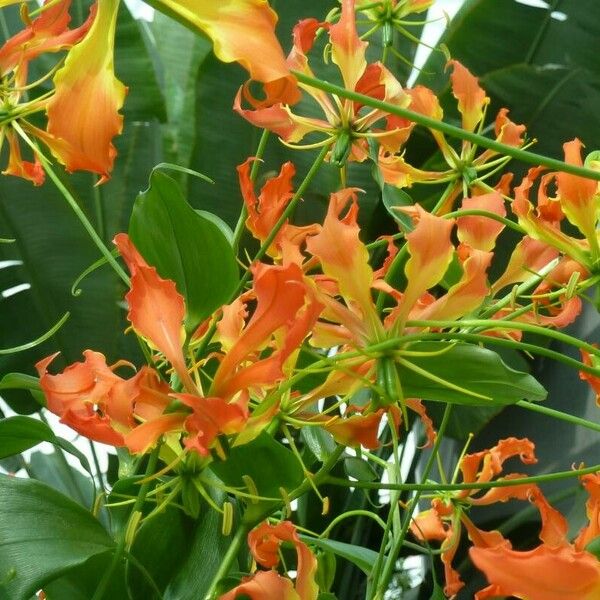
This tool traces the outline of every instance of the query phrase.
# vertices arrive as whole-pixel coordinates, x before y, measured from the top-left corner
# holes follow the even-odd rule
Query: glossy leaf
[[[310,544],[331,552],[351,562],[361,569],[367,575],[369,575],[377,559],[378,553],[370,549],[329,539],[317,538],[302,535],[301,539]]]
[[[178,184],[171,177],[155,170],[151,175],[149,188],[137,197],[131,218],[129,232],[134,243],[149,264],[156,267],[161,277],[175,281],[178,291],[185,297],[187,310],[186,327],[189,333],[215,310],[229,300],[238,282],[238,268],[231,246],[219,227],[214,222],[197,213],[185,200]]]
[[[12,600],[27,600],[47,582],[58,577],[72,568],[81,565],[91,557],[110,552],[115,544],[100,524],[89,512],[70,499],[53,489],[39,482],[0,475],[0,505],[2,509],[2,518],[0,522],[0,564],[4,570],[14,569],[15,577],[3,587]]]
[[[421,342],[410,346],[411,351],[429,353],[429,356],[412,356],[407,359],[419,372],[399,364],[399,375],[405,396],[473,406],[494,406],[511,404],[524,399],[535,401],[544,400],[547,394],[544,388],[533,376],[508,367],[498,354],[488,349],[473,345],[461,343],[437,342]]]
[[[293,453],[264,432],[250,443],[231,448],[226,461],[216,461],[211,464],[211,470],[225,483],[230,486],[246,488],[245,477],[250,477],[260,496],[267,498],[282,499],[281,489],[290,492],[302,483],[304,476],[302,468]],[[274,504],[265,500],[256,504],[249,503],[245,517],[250,519],[251,515],[258,513],[266,506]]]

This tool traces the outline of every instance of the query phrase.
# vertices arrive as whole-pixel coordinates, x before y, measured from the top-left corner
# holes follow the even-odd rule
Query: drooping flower
[[[40,386],[46,397],[48,410],[60,417],[61,421],[89,439],[115,446],[127,446],[132,453],[142,453],[155,444],[159,437],[166,432],[182,430],[186,412],[164,413],[171,402],[169,386],[162,382],[154,370],[144,367],[131,378],[125,379],[115,373],[116,368],[129,364],[121,361],[111,366],[107,366],[105,356],[87,349],[84,353],[84,361],[72,364],[61,373],[54,375],[48,373],[48,368],[57,355],[52,355],[38,362],[36,366],[40,377]]]
[[[288,145],[295,147],[310,133],[316,132],[326,137],[315,146],[333,145],[329,160],[341,165],[347,160],[364,161],[368,155],[367,137],[374,137],[391,152],[397,151],[410,134],[411,124],[379,110],[369,110],[354,101],[333,99],[322,92],[299,84],[317,102],[323,111],[325,117],[320,119],[301,116],[291,111],[289,103],[284,101],[262,105],[251,94],[247,86],[239,91],[234,107],[236,111],[254,125],[274,132]],[[382,100],[402,106],[408,104],[408,98],[397,81],[382,63],[367,64],[365,53],[367,44],[359,38],[355,24],[355,0],[343,0],[340,20],[333,25],[313,19],[305,19],[297,24],[293,33],[293,47],[287,59],[289,69],[312,75],[307,56],[313,45],[318,29],[328,29],[333,62],[338,66],[346,88]],[[242,109],[242,98],[250,103],[254,109]],[[375,127],[379,122],[383,122],[383,129]],[[313,148],[316,144],[309,144],[305,147]]]
[[[265,572],[260,570],[252,576],[246,579],[238,586],[220,597],[220,600],[231,600],[247,594],[252,600],[316,600],[319,592],[315,579],[317,567],[317,560],[305,543],[301,541],[293,524],[287,520],[275,525],[264,522],[248,534],[248,543],[253,557],[260,566],[272,569],[279,565],[279,547],[284,542],[291,542],[295,547],[297,559],[295,584],[275,571]]]
[[[466,512],[470,506],[483,506],[512,499],[531,501],[541,510],[543,524],[541,538],[550,544],[559,545],[566,534],[567,524],[563,517],[551,507],[537,486],[533,484],[521,484],[512,486],[494,487],[478,496],[478,484],[487,483],[493,480],[502,472],[504,462],[517,455],[524,464],[531,464],[537,462],[533,443],[526,439],[508,438],[501,441],[491,449],[466,455],[460,460],[459,468],[463,483],[473,484],[473,488],[450,493],[445,493],[432,501],[432,507],[414,517],[411,526],[411,530],[416,539],[441,542],[441,557],[444,567],[446,584],[444,593],[451,598],[461,590],[464,584],[452,564],[458,545],[461,533],[461,527],[465,527],[474,546],[471,550],[471,556],[481,548],[510,550],[510,546],[498,531],[487,532],[478,529],[467,516]],[[518,473],[511,473],[495,481],[502,481],[525,477]]]
[[[29,84],[28,79],[29,64],[41,55],[48,52],[56,52],[72,47],[85,35],[91,26],[95,11],[93,7],[87,20],[77,29],[68,29],[70,0],[64,0],[57,2],[46,0],[40,15],[26,24],[25,28],[7,40],[0,49],[0,73],[9,83],[0,96],[5,114],[0,132],[0,145],[6,140],[8,144],[9,155],[8,164],[3,174],[13,175],[30,181],[36,185],[41,185],[45,178],[45,173],[36,151],[28,150],[33,153],[33,161],[23,159],[22,143],[33,145],[35,138],[48,146],[55,155],[63,155],[66,150],[66,143],[32,124],[28,120],[31,115],[45,111],[48,100],[48,93],[24,102],[22,100]]]
[[[128,318],[136,331],[167,358],[185,386],[191,392],[196,392],[196,387],[187,370],[182,348],[185,338],[184,320],[185,316],[185,304],[183,296],[179,294],[173,281],[162,279],[154,267],[149,266],[126,234],[122,233],[116,236],[114,240],[131,273],[131,288],[126,297],[129,307]]]
[[[596,473],[581,477],[589,496],[586,506],[589,523],[581,531],[572,544],[568,542],[566,519],[543,503],[536,502],[542,518],[542,528],[539,536],[542,543],[536,548],[526,551],[513,550],[509,542],[501,537],[494,545],[476,544],[469,552],[472,561],[486,576],[490,585],[475,596],[476,600],[485,600],[499,596],[512,596],[528,600],[592,600],[600,597],[600,561],[584,548],[600,531],[598,523],[600,479]]]
[[[122,132],[123,118],[119,111],[124,102],[127,89],[116,77],[114,71],[114,40],[119,0],[102,0],[98,5],[98,11],[91,28],[83,40],[70,50],[63,66],[54,76],[55,92],[47,105],[48,123],[47,131],[52,135],[66,143],[66,147],[59,153],[53,150],[57,159],[64,164],[69,172],[83,170],[98,173],[101,177],[100,182],[107,181],[117,152],[111,140]]]

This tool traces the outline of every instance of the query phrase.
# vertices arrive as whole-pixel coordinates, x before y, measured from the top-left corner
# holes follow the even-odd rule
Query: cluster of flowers
[[[297,83],[291,71],[313,76],[307,57],[318,35],[328,34],[332,60],[339,67],[345,88],[440,121],[444,117],[436,94],[422,86],[406,90],[383,64],[366,62],[367,43],[357,33],[355,0],[343,0],[340,13],[332,22],[306,19],[294,28],[292,49],[286,60],[274,36],[275,13],[261,0],[210,2],[192,12],[186,1],[165,0],[164,4],[213,38],[219,58],[243,63],[253,80],[264,83],[264,99],[255,98],[246,84],[233,102],[235,110],[254,125],[275,132],[283,142],[295,148],[312,132],[323,137],[306,148],[327,147],[329,160],[336,164],[373,158],[368,138],[379,144],[375,163],[384,182],[402,188],[421,182],[449,182],[451,186],[434,214],[417,205],[402,209],[410,224],[404,233],[381,241],[388,254],[377,270],[371,264],[370,246],[361,241],[358,222],[360,189],[345,188],[331,194],[324,222],[300,227],[287,220],[277,228],[293,196],[294,165],[288,163],[257,192],[250,174],[252,158],[237,168],[250,233],[266,247],[267,260],[251,264],[252,285],[216,312],[189,337],[185,333],[186,305],[174,282],[161,278],[123,233],[114,241],[131,274],[128,318],[134,330],[153,351],[153,362],[138,369],[122,360],[110,366],[103,355],[87,349],[85,359],[54,375],[47,371],[55,355],[38,362],[37,367],[49,409],[81,435],[141,455],[164,441],[177,454],[194,453],[207,465],[214,452],[224,457],[223,440],[230,446],[248,443],[267,427],[321,425],[342,445],[378,449],[382,419],[398,429],[408,407],[421,417],[430,445],[436,434],[420,398],[404,398],[399,378],[382,379],[390,364],[411,365],[411,347],[420,332],[445,330],[438,323],[483,314],[499,323],[483,333],[518,339],[521,333],[511,322],[562,328],[575,320],[583,305],[575,292],[595,275],[600,256],[597,228],[598,183],[573,175],[532,169],[511,192],[511,176],[503,176],[494,188],[485,183],[505,158],[463,142],[459,153],[437,129],[430,130],[449,169],[427,172],[410,165],[402,152],[416,123]],[[84,169],[108,178],[116,152],[111,140],[121,129],[125,87],[114,77],[112,60],[117,1],[100,0],[82,26],[69,30],[69,0],[47,0],[40,15],[0,50],[0,69],[10,85],[4,92],[2,132],[11,147],[7,172],[42,184],[44,171],[35,145],[33,162],[23,161],[17,136],[40,139],[68,170]],[[479,497],[471,491],[442,495],[413,520],[412,531],[419,540],[441,540],[447,595],[455,595],[463,584],[451,565],[463,524],[473,544],[470,555],[492,584],[478,598],[507,595],[536,598],[594,598],[600,591],[600,562],[584,548],[599,532],[600,481],[597,476],[585,477],[590,523],[571,545],[566,538],[566,521],[550,506],[537,486],[525,484],[495,488]],[[290,541],[298,551],[296,583],[274,571],[261,571],[222,597],[317,599],[316,560],[288,521],[277,525],[263,524],[249,534],[249,545],[259,565],[277,567],[279,544]],[[498,532],[482,532],[467,518],[467,508],[510,499],[533,500],[542,515],[541,546],[527,552],[516,552]],[[465,484],[491,482],[508,458],[519,455],[525,464],[536,461],[529,441],[506,439],[488,451],[463,456],[459,466]],[[450,61],[452,90],[466,131],[481,130],[489,100],[475,77],[457,61]],[[43,53],[69,49],[66,60],[54,75],[54,90],[26,103],[28,64]],[[501,275],[489,281],[496,240],[505,227],[508,203],[523,233]],[[310,390],[295,385],[310,371],[298,368],[300,350],[307,345],[326,366],[327,374]],[[495,118],[495,140],[510,146],[523,147],[525,128],[512,122],[503,108]],[[553,268],[540,281],[529,303],[496,302],[512,288],[553,263]],[[310,95],[323,110],[324,119],[301,116],[292,110],[304,93]],[[432,2],[391,2],[387,20],[423,10]],[[564,145],[566,163],[582,166],[581,143],[576,139]],[[402,290],[390,283],[390,269],[401,257],[405,261]],[[44,131],[26,121],[29,114],[46,112],[48,125]],[[354,393],[363,387],[373,390],[366,405],[352,404]],[[394,349],[378,353],[370,347],[389,340],[400,340]],[[565,219],[583,236],[575,238],[561,229]],[[444,278],[451,264],[460,274],[448,285]],[[319,401],[328,396],[340,400],[322,411]],[[370,6],[365,14],[376,22],[383,17]],[[241,44],[238,22],[251,32]],[[582,373],[600,393],[598,379]],[[534,573],[544,573],[547,583],[544,589]],[[386,311],[381,311],[375,297],[384,296]],[[449,215],[460,197],[459,215]],[[103,113],[88,119],[92,106]],[[585,353],[588,365],[597,358]],[[131,368],[130,377],[118,373]],[[402,252],[395,244],[402,237]]]

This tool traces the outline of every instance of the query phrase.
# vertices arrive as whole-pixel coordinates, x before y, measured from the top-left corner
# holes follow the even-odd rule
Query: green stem
[[[472,491],[487,490],[495,488],[544,483],[568,479],[594,473],[600,472],[600,463],[593,466],[575,470],[562,471],[545,475],[508,479],[502,479],[494,481],[474,483],[437,483],[403,484],[382,483],[361,481],[350,481],[342,478],[326,476],[322,482],[343,487],[349,487],[366,489],[389,490],[396,490],[430,492],[460,491],[465,490]]]
[[[406,323],[407,327],[446,328],[450,327],[473,328],[498,329],[511,329],[518,330],[545,336],[576,347],[586,351],[594,355],[598,355],[599,351],[597,347],[566,334],[539,326],[526,323],[488,319],[483,320],[473,319],[453,321],[432,320],[430,321],[411,320]],[[384,342],[379,345],[383,346]]]
[[[300,83],[322,90],[340,97],[358,102],[363,105],[382,110],[388,113],[408,119],[418,124],[444,133],[452,137],[467,141],[529,164],[544,166],[550,169],[588,178],[593,180],[600,181],[600,172],[564,162],[514,147],[506,145],[481,135],[470,132],[436,119],[431,118],[421,114],[347,89],[341,86],[314,78],[297,71],[292,72]]]
[[[469,216],[480,216],[494,220],[516,231],[523,236],[526,233],[524,229],[520,227],[517,223],[489,211],[473,209],[465,210],[464,209],[451,212],[444,215],[444,218],[459,218]]]
[[[108,568],[105,572],[91,600],[102,600],[113,575],[125,553],[127,540],[126,534],[132,525],[133,521],[141,511],[152,482],[147,479],[140,487],[140,488],[128,520],[128,524],[121,533],[111,562]],[[157,464],[160,447],[158,443],[156,447],[150,454],[145,474],[146,479],[154,473]]]
[[[378,600],[382,600],[387,589],[390,580],[393,574],[397,558],[399,554],[411,523],[413,513],[419,501],[422,491],[418,489],[406,510],[400,533],[394,542],[392,549],[387,557],[386,562],[381,578],[376,580],[376,587],[374,599]],[[422,481],[426,481],[432,469],[439,451],[440,446],[452,412],[452,404],[446,404],[442,420],[438,430],[435,442],[427,461],[423,472]]]
[[[595,431],[600,433],[600,423],[595,423],[577,416],[566,413],[527,401],[523,400],[516,402],[516,405],[522,408],[545,415],[546,416],[557,419]]]
[[[71,208],[98,249],[124,283],[129,287],[130,281],[128,276],[96,232],[93,226],[73,196],[50,166],[47,160],[44,165],[44,169],[48,174]]]
[[[205,600],[210,600],[215,596],[219,582],[228,575],[232,565],[240,551],[246,540],[247,535],[252,526],[251,524],[242,522],[236,531],[230,543],[226,553],[222,560],[209,588],[204,597]]]
[[[13,122],[13,126],[31,147],[42,164],[43,168],[67,202],[101,253],[117,274],[128,287],[129,285],[129,278],[110,251],[106,246],[81,208],[74,197],[61,180],[45,156],[29,138],[17,122]]]
[[[69,480],[77,497],[76,499],[84,506],[86,506],[86,499],[75,476],[74,470],[68,462],[64,450],[57,445],[54,445],[55,452],[60,462],[62,471],[64,472],[65,478]],[[42,411],[39,411],[39,416],[40,420],[50,427],[49,423]],[[95,491],[95,484],[93,480],[91,481]]]
[[[220,580],[228,574],[235,559],[239,552],[241,547],[245,541],[247,533],[257,524],[282,507],[284,503],[282,502],[274,506],[272,505],[267,509],[257,515],[253,515],[252,520],[246,520],[243,518],[215,575],[207,592],[204,597],[204,600],[213,600],[215,594]],[[305,479],[303,483],[289,494],[288,499],[291,501],[296,499],[323,481],[331,470],[335,465],[341,455],[345,450],[345,446],[338,446],[321,468],[316,474],[312,476],[312,481]]]
[[[425,333],[405,336],[402,341],[443,340],[462,340],[479,344],[485,344],[496,345],[551,358],[576,369],[589,373],[593,375],[600,376],[600,369],[587,365],[561,353],[539,346],[522,342],[518,342],[508,339],[491,336],[476,334],[457,332],[450,333]]]
[[[269,131],[265,129],[262,134],[255,155],[255,160],[251,167],[250,178],[252,182],[255,182],[257,177],[262,157],[264,154],[270,133]],[[248,215],[248,213],[245,202],[243,202],[238,220],[234,231],[232,243],[233,251],[237,254],[242,235],[245,228],[245,221]]]

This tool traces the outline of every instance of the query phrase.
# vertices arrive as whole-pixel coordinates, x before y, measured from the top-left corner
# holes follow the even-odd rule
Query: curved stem
[[[466,490],[474,492],[496,488],[545,483],[578,477],[588,474],[600,473],[600,463],[593,466],[575,470],[561,471],[545,475],[507,479],[502,479],[488,482],[470,483],[437,483],[403,484],[382,483],[361,481],[351,481],[341,478],[329,476],[325,477],[323,482],[342,487],[349,487],[366,489],[416,491],[437,493],[441,492]]]
[[[352,91],[340,86],[309,76],[297,71],[293,71],[294,75],[301,83],[353,101],[359,102],[363,105],[382,110],[388,113],[408,119],[418,124],[444,133],[452,137],[467,141],[529,164],[544,166],[550,169],[588,178],[593,180],[600,181],[600,171],[597,171],[571,164],[514,147],[506,145],[481,135],[467,131],[439,120],[434,119],[413,111]]]
[[[387,558],[385,566],[381,577],[376,583],[374,600],[382,600],[386,591],[394,570],[395,564],[403,544],[411,522],[413,514],[423,490],[417,490],[415,495],[406,510],[401,529]],[[441,424],[438,430],[434,445],[424,468],[422,479],[423,481],[427,480],[432,469],[439,451],[440,446],[452,412],[452,404],[446,404]]]
[[[148,464],[145,472],[146,482],[141,485],[133,507],[129,517],[127,525],[121,533],[111,562],[108,568],[105,572],[91,600],[102,600],[113,575],[124,555],[127,549],[128,533],[140,514],[146,499],[152,480],[148,480],[148,476],[154,473],[158,459],[160,448],[160,443],[156,447],[149,456]]]
[[[222,560],[218,570],[212,580],[211,584],[204,597],[204,600],[211,600],[215,594],[219,583],[229,572],[232,565],[246,540],[247,534],[251,528],[250,524],[242,522],[236,531],[230,543],[226,553]]]
[[[128,276],[104,243],[74,197],[60,179],[52,167],[49,161],[39,149],[29,138],[17,122],[15,121],[13,126],[32,149],[42,164],[43,168],[67,202],[98,249],[117,274],[128,287],[130,282]]]

